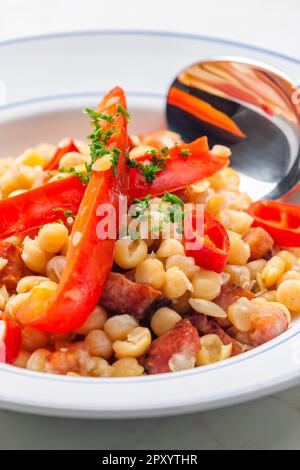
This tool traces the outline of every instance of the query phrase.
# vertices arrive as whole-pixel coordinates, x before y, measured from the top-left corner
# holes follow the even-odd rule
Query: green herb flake
[[[70,210],[65,210],[64,212],[64,216],[67,217],[72,216],[72,211]]]
[[[162,148],[161,147],[160,153],[161,155],[166,156],[167,156],[169,152],[169,148],[166,146]]]
[[[166,191],[163,197],[162,196],[162,201],[166,202],[170,202],[172,204],[183,206],[184,206],[184,202],[179,197],[174,194],[167,192]]]
[[[131,117],[127,110],[119,103],[117,105],[117,113],[124,115],[125,119],[126,117],[127,122],[130,122],[131,121]]]
[[[84,108],[83,113],[88,115],[93,121],[93,125],[94,123],[97,128],[99,127],[99,120],[101,119],[111,123],[113,122],[113,117],[114,116],[101,113],[99,113],[90,108]]]
[[[190,156],[191,154],[190,150],[188,149],[182,149],[179,153],[179,155],[186,158]]]
[[[137,206],[135,207],[136,211],[135,214],[132,215],[132,218],[138,218],[145,213],[145,212],[149,206],[151,196],[150,194],[141,199],[137,199],[137,198],[133,200],[133,204]]]
[[[114,175],[117,176],[117,165],[119,161],[119,159],[121,152],[117,147],[113,147],[112,153],[111,157],[112,169]]]

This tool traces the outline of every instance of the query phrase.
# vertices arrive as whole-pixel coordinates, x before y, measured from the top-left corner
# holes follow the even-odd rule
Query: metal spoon
[[[207,134],[210,145],[218,144],[229,145],[232,149],[231,165],[242,175],[243,186],[256,198],[265,197],[273,199],[282,198],[291,202],[300,201],[300,94],[295,83],[281,72],[264,64],[247,59],[231,57],[217,57],[188,67],[179,74],[173,82],[169,90],[167,100],[167,120],[170,129],[181,134],[186,142]],[[193,96],[199,100],[191,100],[185,98]]]

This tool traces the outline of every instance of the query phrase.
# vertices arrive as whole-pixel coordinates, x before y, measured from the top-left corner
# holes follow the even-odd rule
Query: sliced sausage
[[[129,314],[135,317],[138,321],[145,320],[156,310],[164,306],[170,305],[171,301],[162,295],[162,293],[147,285],[134,282],[128,279],[122,274],[111,272],[104,287],[101,299],[101,303],[103,307],[113,314]]]
[[[158,374],[172,371],[170,360],[177,354],[182,354],[186,361],[193,360],[200,349],[200,345],[199,336],[197,330],[188,319],[183,319],[176,324],[173,329],[156,339],[152,343],[140,361],[149,374]]]

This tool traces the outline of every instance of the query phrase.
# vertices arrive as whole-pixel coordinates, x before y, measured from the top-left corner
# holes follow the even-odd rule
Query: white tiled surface
[[[224,448],[253,449],[300,449],[300,386],[274,396],[230,408],[180,417],[130,421],[104,421],[70,420],[40,417],[0,411],[0,449],[67,449],[128,449],[132,448],[175,449],[220,449]],[[237,0],[115,0],[111,2],[104,0],[27,0],[2,0],[0,4],[0,40],[22,36],[69,30],[88,29],[130,29],[169,30],[218,36],[250,43],[285,53],[299,58],[299,44],[300,34],[299,23],[300,5],[299,0],[252,0],[248,2]]]

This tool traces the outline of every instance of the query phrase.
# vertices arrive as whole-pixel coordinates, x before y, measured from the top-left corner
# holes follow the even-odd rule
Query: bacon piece
[[[199,336],[196,329],[188,319],[183,319],[176,324],[173,329],[156,339],[152,343],[142,358],[140,358],[140,362],[145,368],[149,374],[157,374],[171,372],[171,370],[169,362],[175,354],[181,354],[185,356],[187,360],[194,358],[200,349],[200,345]]]
[[[260,227],[251,227],[246,233],[243,237],[243,240],[249,245],[251,254],[250,256],[250,260],[256,260],[268,256],[272,249],[274,244],[273,238],[269,235],[267,231]]]
[[[170,305],[171,301],[165,297],[158,291],[147,285],[134,282],[128,279],[122,274],[112,272],[109,276],[104,288],[101,299],[101,303],[105,309],[114,314],[129,314],[135,317],[138,321],[145,320],[156,310],[164,306]]]
[[[221,326],[219,325],[215,319],[207,317],[208,316],[200,314],[190,314],[185,318],[188,318],[198,331],[201,336],[208,334],[217,334],[225,345],[232,343],[232,351],[231,356],[237,355],[241,353],[242,349],[236,340],[232,338],[229,334],[225,332]]]
[[[8,290],[15,289],[18,282],[22,276],[24,267],[24,263],[21,257],[22,251],[19,247],[12,244],[12,243],[4,241],[0,243],[0,258],[7,260],[7,262],[0,272],[0,283],[5,285]]]
[[[222,308],[226,313],[229,306],[235,302],[241,297],[245,297],[250,300],[255,296],[252,292],[240,286],[235,284],[228,283],[222,286],[219,296],[214,299],[214,302]],[[232,326],[230,321],[226,318],[218,318],[216,320],[222,328],[227,328]]]

